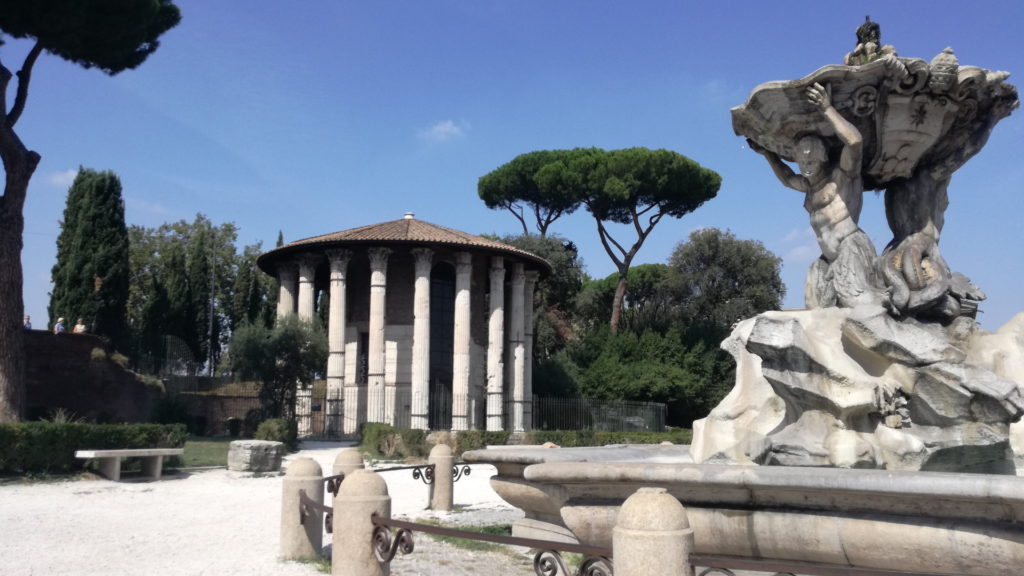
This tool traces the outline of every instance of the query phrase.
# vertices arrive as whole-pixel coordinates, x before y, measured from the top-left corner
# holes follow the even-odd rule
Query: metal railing
[[[442,537],[463,539],[533,549],[533,571],[538,576],[613,576],[613,550],[600,547],[462,530],[452,528],[393,519],[373,515],[370,520],[374,528],[370,537],[373,554],[381,564],[390,563],[397,554],[408,555],[415,551],[415,536],[417,532]],[[758,558],[690,553],[687,558],[696,576],[737,576],[737,571],[786,576],[955,576],[949,573],[915,572],[876,568],[868,568],[793,560]],[[323,515],[324,530],[332,534],[334,509],[310,498],[304,489],[298,492],[299,510],[299,524],[304,525],[311,516],[318,513]],[[413,477],[429,485],[435,478],[436,464],[427,464],[380,469],[375,472],[391,472],[412,470]],[[345,473],[323,478],[325,489],[336,497]],[[471,468],[461,461],[452,466],[453,481],[470,474]],[[562,554],[578,554],[583,557],[575,571],[571,571]]]
[[[581,554],[584,558],[574,575],[579,576],[613,576],[611,550],[603,548],[573,544],[467,531],[411,522],[389,519],[374,515],[371,519],[374,526],[373,539],[374,552],[379,562],[384,563],[390,562],[399,551],[404,555],[412,553],[414,549],[414,533],[419,532],[446,537],[466,539],[527,548],[534,550],[533,566],[536,576],[552,576],[556,574],[570,574],[561,553]]]

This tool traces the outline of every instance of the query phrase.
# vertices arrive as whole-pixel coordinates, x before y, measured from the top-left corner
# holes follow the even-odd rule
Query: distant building
[[[258,258],[258,267],[279,280],[278,317],[295,313],[301,318],[314,319],[318,302],[328,307],[328,350],[325,432],[352,434],[362,422],[382,422],[401,427],[436,430],[528,430],[532,416],[532,383],[533,293],[539,274],[550,274],[550,265],[543,259],[509,245],[415,219],[410,212],[401,219],[296,241],[265,253]],[[309,408],[300,401],[297,411],[300,419]]]

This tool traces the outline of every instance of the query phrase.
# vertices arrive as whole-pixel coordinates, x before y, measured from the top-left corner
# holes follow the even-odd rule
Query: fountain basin
[[[620,504],[640,487],[663,487],[686,507],[695,536],[695,553],[806,561],[879,569],[983,575],[1016,573],[1024,562],[1024,478],[960,473],[692,464],[686,447],[612,446],[600,448],[556,449],[521,448],[473,451],[463,455],[467,461],[496,465],[498,473],[491,481],[496,492],[509,503],[523,509],[527,518],[513,526],[513,534],[609,547]]]

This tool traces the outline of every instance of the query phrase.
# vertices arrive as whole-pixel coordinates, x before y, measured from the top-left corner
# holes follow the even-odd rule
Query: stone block
[[[283,443],[274,441],[256,440],[238,440],[231,442],[228,457],[228,469],[234,471],[263,472],[274,472],[280,469],[284,448]]]

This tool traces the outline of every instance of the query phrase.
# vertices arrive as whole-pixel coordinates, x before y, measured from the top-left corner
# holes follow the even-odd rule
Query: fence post
[[[613,532],[613,550],[615,576],[646,576],[650,574],[669,574],[683,576],[694,576],[694,570],[688,558],[693,549],[694,538],[685,509],[679,501],[662,488],[640,488],[626,500],[620,510]]]
[[[361,454],[357,448],[347,448],[340,451],[336,457],[333,466],[333,475],[345,474],[346,476],[358,469],[363,469],[365,466]]]
[[[334,500],[333,515],[332,574],[336,576],[387,576],[390,572],[389,566],[379,563],[373,552],[373,537],[374,527],[371,520],[373,514],[386,519],[391,518],[391,500],[383,477],[371,470],[358,469],[346,475]]]
[[[282,506],[280,520],[280,556],[284,559],[314,559],[320,556],[322,546],[323,524],[322,512],[312,511],[304,521],[300,520],[299,492],[304,489],[307,496],[321,505],[324,499],[323,476],[320,464],[309,458],[299,458],[289,463],[282,485]]]
[[[434,465],[434,477],[431,486],[431,496],[430,509],[437,511],[451,511],[453,506],[454,458],[451,448],[447,445],[442,443],[433,447],[428,458],[428,463]]]

